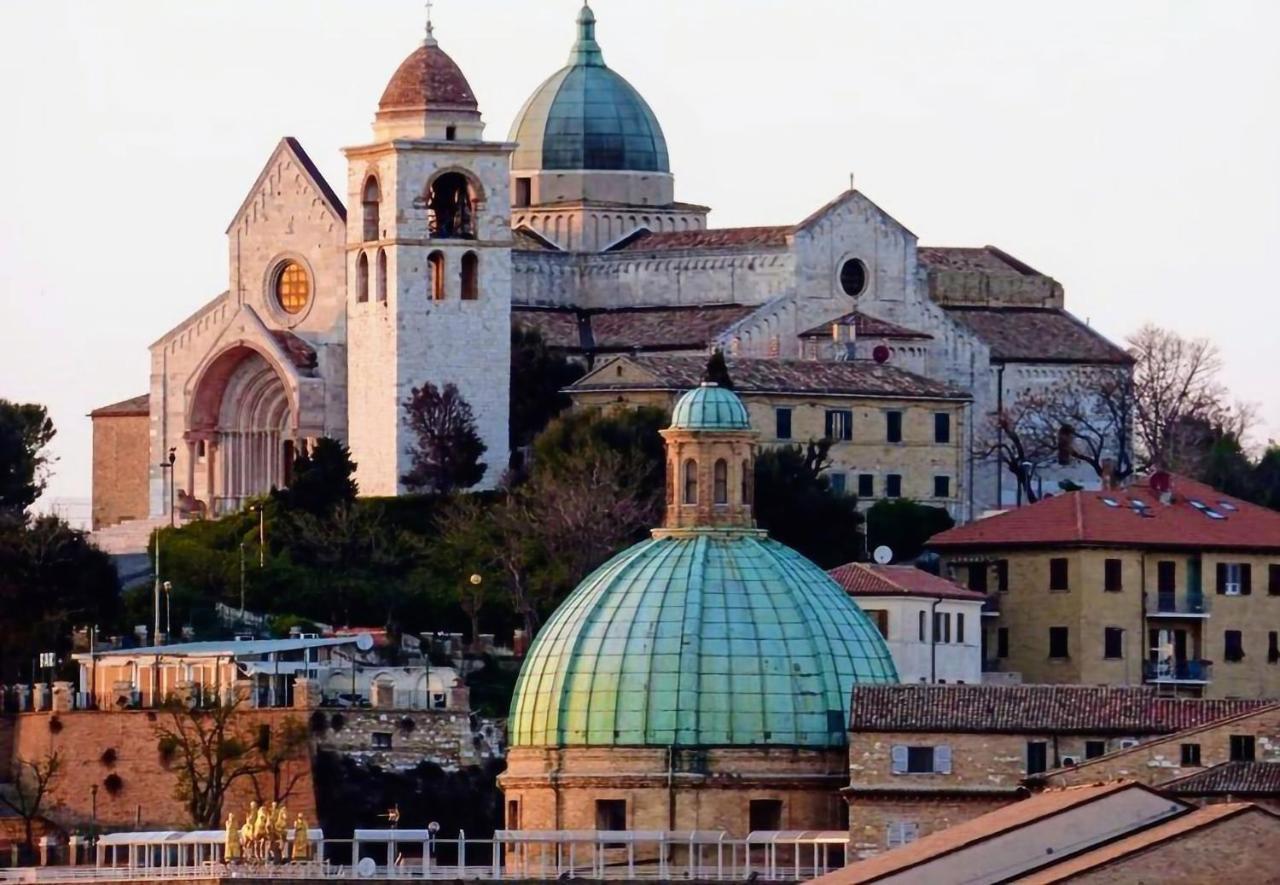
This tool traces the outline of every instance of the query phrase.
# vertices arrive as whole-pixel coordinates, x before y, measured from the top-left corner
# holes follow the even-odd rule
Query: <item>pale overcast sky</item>
[[[1219,342],[1236,396],[1262,406],[1258,442],[1280,434],[1280,398],[1275,394],[1280,298],[1274,268],[1280,235],[1280,2],[855,2],[851,0],[594,0],[605,58],[647,97],[666,131],[679,199],[711,205],[713,226],[795,223],[846,187],[852,171],[858,187],[930,245],[998,245],[1066,285],[1068,308],[1117,341],[1147,320]],[[148,344],[227,286],[225,227],[281,136],[297,135],[338,192],[346,191],[342,146],[368,142],[375,103],[394,69],[421,39],[424,11],[418,0],[3,0],[0,4],[0,397],[47,403],[59,428],[53,496],[89,496],[90,409],[149,389]],[[492,137],[501,139],[527,94],[566,61],[577,0],[436,0],[436,35],[470,78]]]

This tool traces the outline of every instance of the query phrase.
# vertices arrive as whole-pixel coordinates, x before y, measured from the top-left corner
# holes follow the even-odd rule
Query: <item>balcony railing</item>
[[[1149,682],[1209,682],[1211,678],[1211,662],[1203,660],[1170,660],[1161,661],[1149,661],[1144,664],[1144,679]]]
[[[1176,617],[1181,616],[1208,617],[1208,612],[1203,595],[1189,593],[1182,596],[1168,592],[1160,592],[1156,594],[1154,609],[1148,611],[1148,616],[1165,616]]]

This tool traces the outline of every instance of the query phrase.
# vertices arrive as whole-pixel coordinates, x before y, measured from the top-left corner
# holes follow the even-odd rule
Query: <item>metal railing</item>
[[[1180,681],[1207,682],[1211,680],[1211,662],[1203,660],[1170,660],[1144,662],[1144,678],[1150,682],[1176,682]]]

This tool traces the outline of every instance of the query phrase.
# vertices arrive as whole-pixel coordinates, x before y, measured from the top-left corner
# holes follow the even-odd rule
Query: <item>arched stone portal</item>
[[[298,448],[298,416],[286,381],[275,364],[254,348],[240,345],[223,352],[205,368],[195,388],[185,437],[188,445],[188,489],[196,488],[196,464],[203,448],[204,472],[203,489],[213,514],[220,515],[239,510],[251,499],[288,484],[291,465]]]

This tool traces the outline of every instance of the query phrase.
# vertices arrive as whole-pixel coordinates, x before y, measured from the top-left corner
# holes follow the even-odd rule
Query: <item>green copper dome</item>
[[[511,162],[513,170],[603,170],[669,173],[667,144],[655,115],[640,94],[622,77],[607,67],[594,35],[595,16],[585,5],[578,19],[579,36],[566,67],[554,74],[536,90],[519,112],[508,139],[519,144]]]
[[[673,409],[671,425],[672,429],[707,430],[750,430],[751,426],[747,410],[741,399],[732,390],[709,383],[704,384],[682,395]]]
[[[751,529],[666,531],[623,552],[592,574],[564,601],[538,635],[521,670],[512,703],[509,730],[511,747],[572,746],[724,746],[773,745],[824,748],[845,746],[851,690],[856,683],[896,683],[896,668],[878,631],[843,590],[822,569],[793,550]]]

